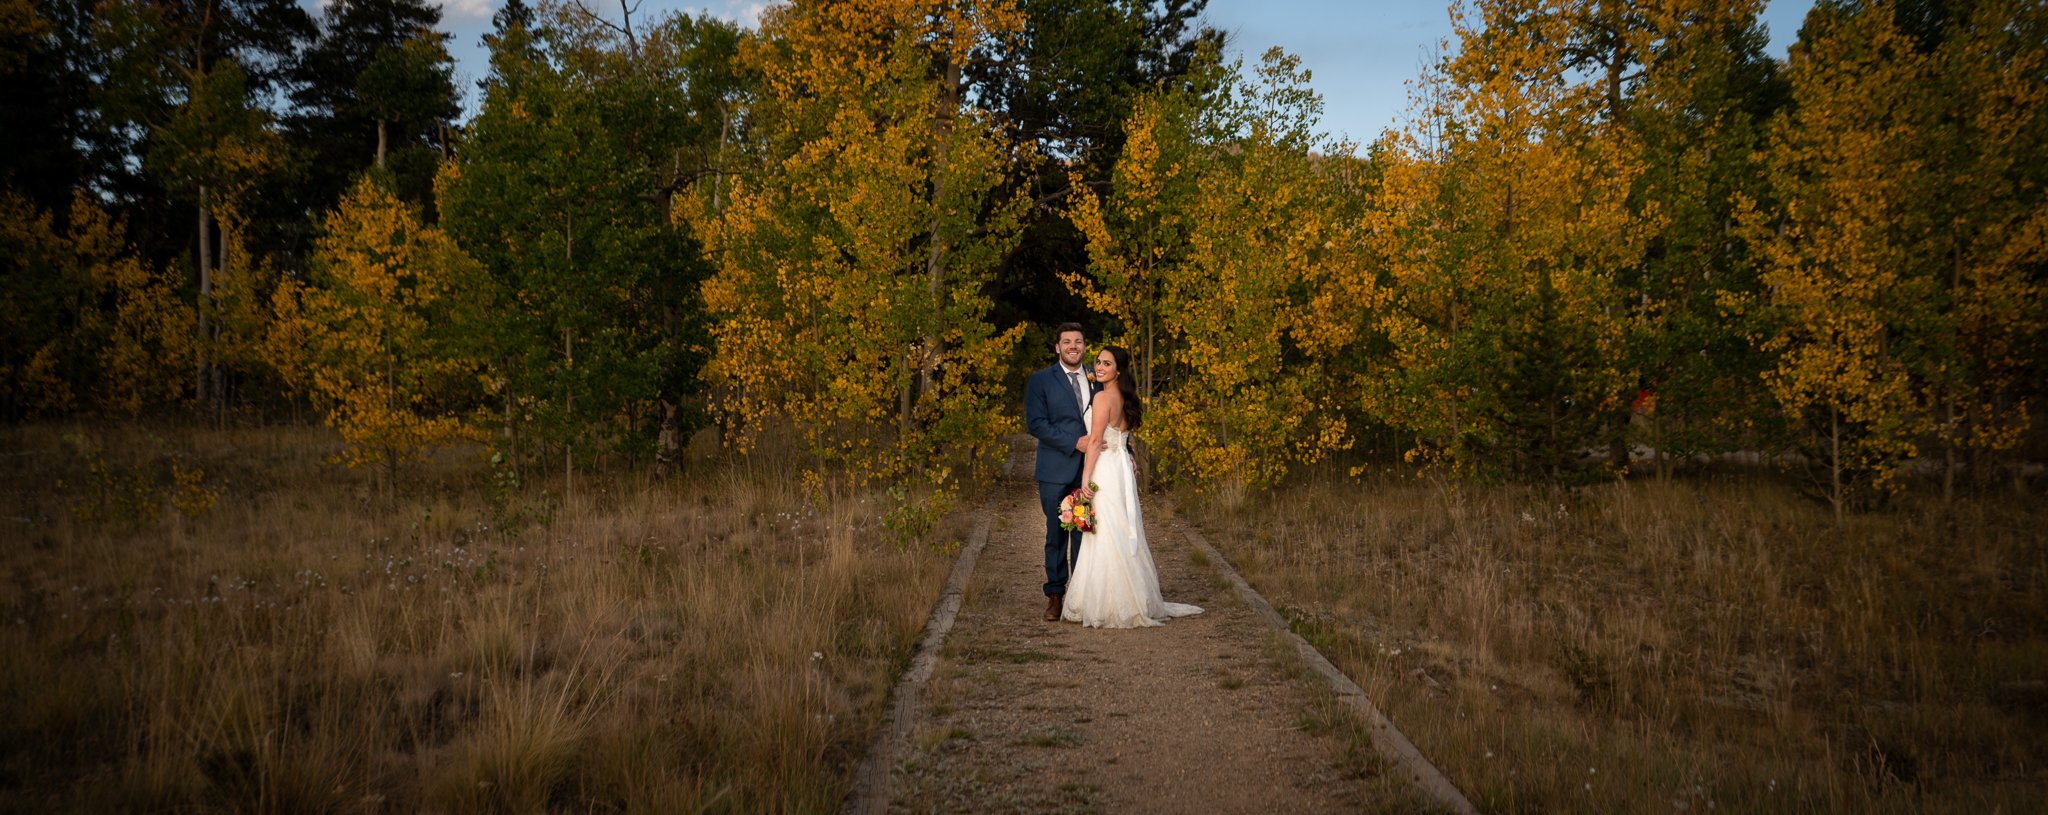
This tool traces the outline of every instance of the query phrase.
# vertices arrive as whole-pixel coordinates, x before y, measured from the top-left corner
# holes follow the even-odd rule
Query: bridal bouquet
[[[1081,497],[1080,491],[1076,490],[1063,499],[1059,509],[1059,516],[1062,528],[1069,531],[1090,532],[1095,531],[1095,515],[1090,501]],[[1097,485],[1092,482],[1087,486],[1090,491],[1098,490]]]

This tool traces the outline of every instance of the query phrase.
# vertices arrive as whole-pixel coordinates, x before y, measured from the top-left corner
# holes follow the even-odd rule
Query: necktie
[[[1075,372],[1068,372],[1068,376],[1074,392],[1077,401],[1077,405],[1083,414],[1087,412],[1085,393],[1082,386],[1080,374]]]

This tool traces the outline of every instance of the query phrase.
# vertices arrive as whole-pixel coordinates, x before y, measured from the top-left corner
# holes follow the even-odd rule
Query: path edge
[[[924,630],[924,635],[909,666],[891,692],[891,701],[881,724],[855,775],[854,784],[841,811],[845,815],[879,815],[887,810],[891,797],[890,778],[908,740],[913,723],[918,719],[924,705],[926,688],[938,662],[939,652],[963,605],[965,588],[988,541],[995,502],[993,494],[983,504],[977,522],[952,569]]]
[[[1359,686],[1291,627],[1263,596],[1246,581],[1228,559],[1191,524],[1177,517],[1176,522],[1195,546],[1210,559],[1213,568],[1231,584],[1240,599],[1280,635],[1289,640],[1305,664],[1323,677],[1339,700],[1353,708],[1367,720],[1375,749],[1392,762],[1423,792],[1453,812],[1476,815],[1477,811],[1466,797],[1383,713]]]

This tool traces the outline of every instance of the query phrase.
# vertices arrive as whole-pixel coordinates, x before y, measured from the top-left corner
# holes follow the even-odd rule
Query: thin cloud
[[[439,0],[438,4],[442,9],[445,23],[489,20],[495,13],[494,3],[490,0]]]
[[[443,13],[443,25],[457,25],[470,22],[487,21],[494,16],[497,5],[501,4],[502,0],[431,0],[432,4],[440,7]],[[333,4],[334,0],[316,0],[314,6],[324,15]]]
[[[745,28],[758,28],[761,16],[771,3],[765,2],[744,2],[740,0],[726,0],[716,9],[706,5],[686,6],[677,9],[681,13],[693,16],[703,16],[735,24]]]
[[[744,4],[738,14],[737,22],[744,26],[751,28],[758,28],[761,16],[767,7],[766,3],[757,2]]]

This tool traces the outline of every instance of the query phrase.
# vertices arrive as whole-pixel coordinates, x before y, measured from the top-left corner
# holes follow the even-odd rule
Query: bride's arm
[[[1099,430],[1086,437],[1089,443],[1085,454],[1081,488],[1083,497],[1092,499],[1094,492],[1089,485],[1093,481],[1092,476],[1101,452],[1103,433]],[[1090,428],[1107,428],[1114,405],[1109,404],[1121,398],[1117,395],[1110,395],[1106,392],[1097,395],[1090,409],[1091,413]]]

